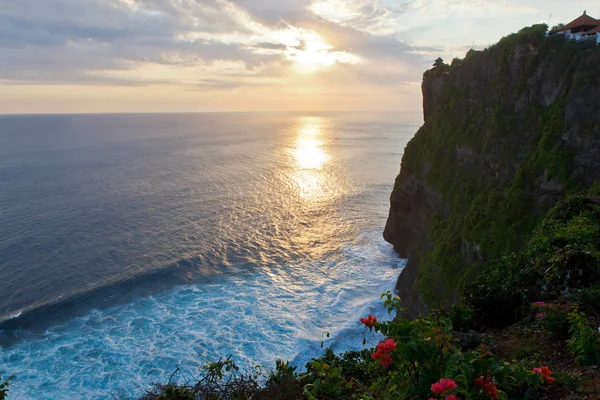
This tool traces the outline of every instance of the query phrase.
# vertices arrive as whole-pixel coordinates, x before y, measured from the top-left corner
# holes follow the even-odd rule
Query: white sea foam
[[[332,335],[324,343],[338,351],[361,348],[366,329],[358,322],[358,318],[370,313],[384,319],[385,315],[379,296],[382,292],[392,289],[403,263],[382,240],[379,229],[362,234],[352,245],[347,245],[335,261],[289,265],[272,274],[268,269],[224,276],[205,284],[182,286],[104,310],[92,310],[84,316],[52,328],[40,337],[21,342],[3,350],[0,374],[17,373],[10,392],[17,399],[110,399],[112,395],[134,396],[154,382],[164,382],[178,365],[182,371],[182,378],[193,378],[197,367],[208,361],[231,355],[240,366],[246,368],[261,364],[269,369],[277,358],[287,358],[300,367],[323,351],[321,345],[324,331]],[[368,336],[370,343],[376,342],[378,337]]]
[[[17,318],[19,318],[22,314],[22,312],[18,312],[18,313],[13,314],[2,320],[0,320],[0,322],[2,322]]]

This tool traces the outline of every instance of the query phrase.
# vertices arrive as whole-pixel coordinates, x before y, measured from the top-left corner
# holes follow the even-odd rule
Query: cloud
[[[131,89],[132,96],[148,97],[155,86],[175,97],[191,99],[189,92],[212,95],[204,103],[218,97],[223,105],[237,104],[241,107],[269,101],[277,107],[285,95],[287,106],[300,97],[305,104],[330,104],[336,93],[364,93],[356,101],[372,97],[385,104],[415,93],[423,72],[438,55],[448,60],[456,56],[464,56],[465,49],[496,42],[500,37],[537,22],[546,22],[553,12],[553,23],[573,19],[586,7],[590,14],[600,16],[597,0],[583,0],[568,3],[556,0],[0,0],[0,84],[5,93],[21,93],[9,85],[18,85],[22,93],[34,93],[34,86],[68,87],[71,94],[89,84],[91,93],[102,86],[118,88],[119,94]],[[336,97],[340,104],[350,104],[348,97]]]
[[[4,0],[0,5],[0,80],[22,83],[52,83],[111,82],[115,84],[140,84],[118,76],[113,71],[125,71],[139,67],[140,63],[175,65],[184,67],[199,66],[220,61],[240,61],[247,69],[276,64],[285,69],[288,59],[298,55],[290,50],[305,51],[307,47],[305,38],[308,33],[323,38],[331,47],[327,52],[341,54],[335,58],[341,62],[353,55],[368,60],[403,59],[410,63],[418,59],[412,47],[390,36],[377,36],[318,17],[309,8],[311,2],[302,0],[230,0],[44,0],[21,0],[17,2]],[[364,5],[361,12],[365,20],[372,20],[387,13],[382,7]],[[149,78],[146,83],[162,82],[161,77]]]
[[[261,42],[256,44],[255,43],[254,47],[259,49],[278,50],[285,50],[289,47],[287,45],[280,43]]]

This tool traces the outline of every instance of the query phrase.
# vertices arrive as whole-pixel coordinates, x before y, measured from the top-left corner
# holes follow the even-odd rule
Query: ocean
[[[357,319],[370,313],[385,317],[378,295],[392,289],[404,263],[382,239],[391,192],[404,147],[422,123],[421,115],[401,113],[202,113],[196,114],[153,114],[0,116],[0,377],[14,374],[9,399],[89,399],[134,398],[155,382],[165,382],[178,367],[178,380],[192,379],[205,362],[230,356],[241,368],[272,367],[276,358],[286,358],[299,368],[329,345],[338,351],[361,348],[365,331]],[[370,344],[379,338],[368,336]]]

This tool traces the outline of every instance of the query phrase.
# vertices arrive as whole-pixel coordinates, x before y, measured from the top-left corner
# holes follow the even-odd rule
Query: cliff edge
[[[560,36],[545,37],[546,25],[536,25],[504,38],[497,44],[482,51],[469,51],[464,59],[425,72],[422,85],[425,123],[407,145],[391,197],[391,208],[383,236],[408,263],[398,280],[397,288],[409,315],[424,313],[431,306],[445,306],[457,300],[465,283],[473,280],[482,265],[503,255],[522,249],[541,219],[553,205],[566,196],[590,188],[600,177],[600,47],[567,40]]]

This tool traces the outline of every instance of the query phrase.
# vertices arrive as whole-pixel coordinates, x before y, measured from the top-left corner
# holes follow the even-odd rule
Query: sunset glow
[[[4,41],[0,41],[0,113],[147,112],[344,110],[388,110],[420,111],[420,83],[422,71],[440,56],[446,61],[463,56],[471,47],[484,48],[505,35],[531,24],[566,22],[586,8],[591,15],[600,15],[597,0],[566,2],[555,0],[544,1],[489,0],[482,8],[480,0],[451,1],[333,0],[215,0],[119,0],[103,1],[81,0],[23,0],[3,2],[0,9]]]

